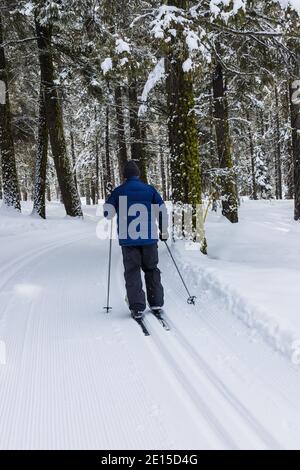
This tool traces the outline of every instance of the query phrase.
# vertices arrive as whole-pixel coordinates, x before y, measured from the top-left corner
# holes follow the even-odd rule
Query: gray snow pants
[[[141,274],[141,268],[144,272],[148,303],[150,307],[158,306],[162,307],[164,302],[164,293],[161,281],[160,271],[157,266],[158,264],[158,247],[156,243],[150,245],[130,246],[123,246],[122,249],[124,268],[125,270],[124,274],[127,294],[130,310],[145,311],[146,305],[145,294],[143,288]]]

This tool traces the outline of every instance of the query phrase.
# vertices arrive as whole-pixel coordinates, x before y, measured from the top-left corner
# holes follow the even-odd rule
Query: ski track
[[[25,299],[26,307],[24,316],[24,301],[21,309],[15,296],[11,296],[5,308],[7,322],[2,324],[1,337],[6,343],[8,352],[7,365],[0,369],[1,397],[0,412],[0,448],[175,448],[180,444],[173,441],[164,427],[158,401],[153,399],[144,382],[142,366],[137,367],[133,352],[118,322],[110,315],[106,316],[102,309],[105,301],[106,274],[99,262],[95,262],[95,255],[101,246],[93,233],[89,238],[85,235],[83,240],[54,243],[35,252],[34,261],[30,262],[29,257],[22,257],[18,269],[15,262],[10,275],[1,286],[11,292],[16,283],[34,284],[38,282],[47,288],[46,295],[31,299]],[[81,297],[74,295],[73,282],[83,286],[85,295]],[[126,321],[123,325],[132,332],[131,340],[137,335],[132,323]],[[84,253],[76,260],[76,250]],[[88,320],[83,314],[89,311]],[[61,258],[64,266],[63,272],[59,272],[62,267]],[[104,256],[100,251],[99,260]],[[93,291],[96,285],[97,296]],[[143,343],[143,338],[137,337]]]
[[[211,383],[217,390],[230,404],[241,417],[253,428],[255,433],[260,436],[265,443],[267,448],[276,449],[280,449],[281,446],[249,412],[240,401],[235,394],[230,391],[222,381],[218,377],[210,367],[208,363],[203,360],[203,359],[197,351],[186,339],[182,334],[175,326],[166,314],[166,318],[174,333],[176,338],[180,344],[189,354],[199,368],[199,372],[201,372],[208,378]]]
[[[117,244],[113,243],[112,293],[111,298],[112,311],[107,315],[103,309],[106,301],[107,263],[107,242],[96,239],[94,223],[84,229],[77,229],[70,240],[63,234],[53,236],[51,243],[41,236],[40,246],[27,240],[27,252],[0,268],[0,339],[6,343],[7,363],[0,367],[0,449],[7,449],[117,449],[131,449],[222,448],[226,449],[253,448],[263,449],[300,448],[299,407],[298,400],[300,385],[299,371],[255,337],[251,336],[245,326],[228,312],[210,291],[204,291],[198,286],[196,307],[185,304],[186,295],[164,248],[160,250],[163,281],[165,286],[167,319],[172,331],[166,332],[152,314],[147,314],[145,322],[152,335],[146,338],[137,324],[131,320],[124,299],[124,284],[121,252]]]
[[[299,400],[300,382],[299,368],[294,366],[279,354],[275,352],[241,322],[224,309],[222,302],[215,298],[214,292],[198,290],[196,306],[188,306],[184,301],[187,297],[185,292],[178,280],[172,278],[172,283],[166,282],[166,300],[167,305],[171,304],[176,291],[177,297],[175,310],[167,308],[166,319],[179,343],[183,347],[214,386],[249,424],[261,439],[267,448],[300,448],[300,429],[298,424],[300,416]],[[228,382],[229,373],[234,373],[235,381],[238,379],[236,390],[241,393],[241,383],[244,389],[244,394],[239,398],[234,388],[225,384],[224,376]],[[168,259],[165,251],[161,250],[163,265],[172,270],[172,265]],[[259,390],[259,394],[252,396],[250,390],[253,385]],[[213,350],[210,345],[213,338]],[[276,369],[272,366],[276,360]],[[188,321],[190,328],[185,328]],[[281,410],[281,404],[285,405]]]
[[[153,325],[151,321],[146,320],[145,323],[150,331],[156,346],[159,350],[162,356],[160,362],[164,361],[173,373],[186,394],[187,398],[191,400],[194,410],[192,411],[198,415],[197,420],[204,418],[207,424],[211,429],[215,440],[219,440],[219,445],[224,448],[233,449],[237,448],[235,443],[221,422],[216,416],[214,412],[208,407],[206,402],[198,391],[194,384],[195,380],[193,376],[193,381],[185,372],[185,367],[180,365],[180,361],[177,356],[176,360],[166,345],[166,342],[170,342],[170,338],[162,338],[160,334]],[[178,345],[173,346],[173,353],[178,349]]]

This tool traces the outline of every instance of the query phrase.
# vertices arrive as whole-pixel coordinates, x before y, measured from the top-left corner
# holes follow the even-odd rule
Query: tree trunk
[[[2,175],[3,199],[4,206],[13,208],[19,211],[21,210],[20,193],[16,165],[14,145],[11,122],[11,114],[8,87],[8,81],[6,65],[6,61],[3,43],[3,31],[1,14],[0,10],[0,95],[0,147],[1,153]]]
[[[164,157],[163,151],[161,148],[160,155],[160,166],[161,178],[162,186],[163,198],[165,201],[167,197],[167,193],[166,186],[167,188],[166,179],[166,175]]]
[[[293,156],[292,139],[292,135],[287,143],[287,147],[288,157],[286,163],[285,162],[286,176],[287,192],[286,199],[294,199],[294,167]],[[287,122],[291,122],[291,114],[289,86],[289,81],[287,84],[285,95],[285,117]]]
[[[39,58],[41,73],[41,78],[43,85],[46,116],[51,146],[55,167],[63,201],[67,215],[75,217],[82,216],[80,199],[76,187],[71,164],[67,154],[66,142],[65,141],[61,106],[58,98],[58,94],[54,82],[54,70],[52,53],[51,48],[52,28],[51,24],[43,24],[42,26],[36,18],[35,24],[36,28],[37,42],[39,50]]]
[[[92,178],[91,181],[91,186],[90,190],[92,203],[94,206],[96,203],[96,191],[94,178]]]
[[[300,220],[300,80],[293,80],[290,85],[290,96],[291,116],[292,138],[292,146],[294,169],[294,220]]]
[[[192,224],[192,235],[194,239],[196,235],[196,216],[198,209],[202,202],[201,195],[201,185],[200,162],[198,133],[196,117],[194,111],[193,71],[183,71],[183,65],[188,57],[188,51],[181,24],[176,22],[172,25],[176,30],[176,37],[168,44],[165,60],[168,114],[168,132],[170,152],[171,186],[172,184],[172,201],[176,203],[189,204],[192,208],[193,217]],[[177,7],[187,9],[190,3],[186,0],[168,0],[168,5],[174,5]],[[201,235],[201,250],[206,254],[206,240],[203,233]]]
[[[172,188],[172,201],[194,205],[201,204],[201,184],[199,155],[198,134],[195,116],[193,111],[194,105],[194,101],[193,82],[191,72],[184,72],[182,68],[182,62],[180,59],[172,60],[172,52],[166,60],[167,86],[169,119],[168,120],[168,128],[170,151],[170,157]]]
[[[45,198],[46,186],[47,155],[48,151],[48,132],[46,119],[45,104],[43,96],[42,83],[40,88],[39,107],[38,135],[37,152],[35,167],[34,197],[33,214],[38,214],[42,218],[46,218]]]
[[[123,177],[123,173],[124,167],[127,161],[127,152],[125,135],[124,122],[123,108],[122,99],[122,88],[119,86],[115,86],[115,104],[116,108],[117,128],[118,155],[119,167],[120,180],[122,181]]]
[[[254,152],[254,148],[252,131],[249,111],[247,111],[248,131],[250,150],[251,171],[252,181],[252,199],[257,200],[257,195],[256,174],[255,159]]]
[[[238,204],[235,180],[232,169],[233,167],[231,145],[229,130],[228,115],[228,109],[226,93],[226,87],[223,75],[223,69],[221,64],[217,62],[213,75],[214,116],[215,120],[216,139],[220,170],[221,170],[220,182],[221,186],[222,213],[231,223],[238,223]]]
[[[283,195],[282,190],[282,167],[281,156],[280,133],[280,128],[279,107],[279,103],[278,90],[276,85],[275,87],[275,93],[276,115],[276,141],[275,162],[275,166],[276,194],[276,198],[278,199],[282,199]]]
[[[85,191],[86,205],[91,205],[91,193],[90,188],[91,190],[90,182],[91,184],[89,173],[89,172],[87,169],[85,176]]]
[[[96,204],[98,204],[100,192],[99,183],[99,152],[98,135],[98,131],[96,131],[95,144],[95,196]],[[95,120],[97,123],[97,109],[95,106]]]
[[[99,160],[101,164],[99,167],[99,196],[101,199],[105,199],[104,178],[104,171],[105,173],[104,167],[105,163],[104,158],[104,154],[102,151],[99,156]]]
[[[139,166],[141,174],[141,179],[147,183],[147,167],[146,162],[145,147],[143,143],[141,125],[138,115],[138,110],[139,106],[138,103],[136,86],[135,81],[131,79],[128,90],[129,95],[130,123],[131,149],[131,158],[137,162]]]
[[[95,196],[96,204],[98,204],[99,198],[99,150],[98,141],[98,137],[96,134],[95,147],[95,174]]]
[[[105,197],[106,197],[111,193],[112,189],[112,171],[111,167],[110,146],[110,134],[109,136],[110,128],[110,124],[109,115],[110,109],[108,105],[106,108],[106,116],[105,137],[105,169],[103,177]]]
[[[76,156],[75,151],[74,134],[72,129],[70,133],[71,148],[71,152],[73,169],[74,181],[77,191],[78,191],[77,173],[76,170]]]
[[[50,202],[51,202],[51,193],[50,184],[47,184],[47,190],[46,188],[47,197],[47,201]]]

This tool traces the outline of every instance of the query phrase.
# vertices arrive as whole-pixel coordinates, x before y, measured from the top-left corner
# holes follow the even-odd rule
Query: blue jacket
[[[157,225],[157,220],[159,223],[159,228],[161,232],[166,232],[168,224],[166,207],[163,200],[157,191],[153,186],[144,183],[137,177],[130,177],[126,182],[114,189],[106,201],[104,207],[104,216],[108,218],[112,218],[112,214],[108,204],[112,205],[117,214],[119,244],[122,246],[134,246],[149,245],[158,242]]]

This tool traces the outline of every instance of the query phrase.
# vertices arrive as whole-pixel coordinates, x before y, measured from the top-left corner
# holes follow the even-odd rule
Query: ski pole
[[[109,253],[108,272],[108,276],[107,295],[107,305],[103,308],[106,309],[106,313],[109,313],[109,310],[113,309],[111,308],[113,307],[109,306],[110,300],[110,287],[111,269],[111,260],[112,244],[112,240],[113,224],[113,220],[111,219],[110,235],[109,248]]]
[[[177,271],[184,286],[187,292],[189,297],[188,296],[187,303],[190,304],[195,305],[196,296],[193,296],[191,295],[187,286],[180,271],[172,253],[168,244],[166,240],[164,240],[164,242],[167,248],[169,254],[174,264]]]

